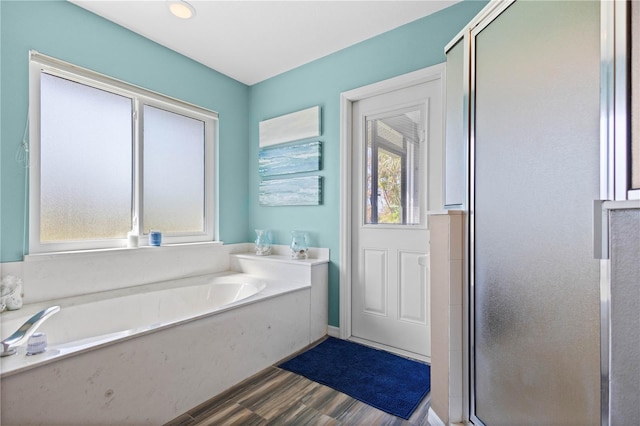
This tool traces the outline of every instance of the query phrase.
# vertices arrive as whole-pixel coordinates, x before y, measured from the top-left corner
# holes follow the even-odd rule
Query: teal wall
[[[13,158],[23,135],[28,107],[28,53],[30,49],[85,67],[148,89],[187,101],[218,112],[220,117],[219,136],[219,152],[224,161],[219,162],[219,174],[222,182],[233,182],[233,185],[220,185],[220,239],[229,243],[246,241],[249,203],[246,189],[248,185],[248,130],[249,87],[93,14],[66,1],[1,1],[0,3],[1,61],[0,65],[1,111],[0,153],[1,157],[0,186],[0,257],[3,262],[22,260],[24,217],[24,170]]]
[[[220,115],[219,173],[220,189],[220,238],[227,243],[253,241],[255,228],[273,229],[276,243],[289,244],[291,229],[303,229],[309,232],[311,245],[331,249],[329,325],[339,326],[339,161],[340,93],[445,61],[443,48],[487,2],[481,1],[466,1],[253,86],[248,87],[65,1],[0,1],[1,30],[0,81],[2,97],[0,108],[1,131],[0,136],[0,259],[5,262],[21,260],[24,222],[24,170],[13,158],[23,135],[28,106],[28,53],[30,49],[217,111]],[[257,162],[259,121],[315,105],[321,105],[323,117],[324,167],[320,173],[324,178],[324,200],[320,207],[261,207],[258,203],[258,185]]]
[[[253,228],[268,228],[272,230],[277,243],[286,244],[290,241],[289,232],[294,229],[308,230],[311,246],[328,247],[332,253],[329,271],[329,325],[339,326],[339,296],[340,142],[340,93],[346,91],[443,62],[445,58],[444,47],[478,12],[487,2],[466,1],[303,66],[255,85],[251,87],[249,171],[252,184],[249,188],[250,210],[250,228],[246,238],[253,239]],[[315,105],[322,106],[323,128],[321,139],[323,143],[323,169],[319,174],[324,176],[323,205],[316,207],[301,206],[291,207],[261,207],[258,202],[258,187],[259,177],[257,171],[258,135],[258,123],[263,120]]]

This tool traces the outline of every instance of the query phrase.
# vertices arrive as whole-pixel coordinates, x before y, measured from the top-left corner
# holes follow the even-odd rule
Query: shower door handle
[[[609,259],[608,236],[608,211],[604,206],[605,200],[594,200],[593,207],[593,242],[594,258],[604,260]]]

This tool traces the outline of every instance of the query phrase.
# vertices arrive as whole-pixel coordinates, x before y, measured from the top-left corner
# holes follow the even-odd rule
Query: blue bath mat
[[[325,341],[303,353],[279,365],[280,368],[293,372],[342,392],[369,405],[401,418],[408,419],[430,389],[430,367],[425,364],[351,342],[330,337]]]

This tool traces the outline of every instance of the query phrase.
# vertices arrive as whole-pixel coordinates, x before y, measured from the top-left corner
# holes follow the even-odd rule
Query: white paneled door
[[[428,269],[419,263],[419,258],[429,252],[429,232],[427,224],[427,210],[435,197],[428,189],[442,187],[441,178],[428,179],[435,174],[429,172],[430,156],[441,158],[442,122],[442,92],[440,78],[356,101],[352,106],[352,133],[352,176],[352,284],[351,333],[353,337],[415,354],[425,358],[430,357],[429,288]],[[435,198],[442,196],[436,188]]]

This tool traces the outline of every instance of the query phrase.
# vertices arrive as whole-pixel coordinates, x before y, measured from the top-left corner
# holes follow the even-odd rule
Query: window
[[[376,224],[420,225],[421,221],[420,208],[420,122],[423,114],[419,108],[412,108],[402,111],[395,111],[379,117],[368,117],[366,121],[366,191],[365,224]]]
[[[211,241],[215,238],[214,195],[214,148],[218,114],[66,63],[31,51],[30,74],[30,253],[118,247],[125,246],[128,231],[139,233],[141,244],[146,244],[151,228],[163,232],[163,243]]]

